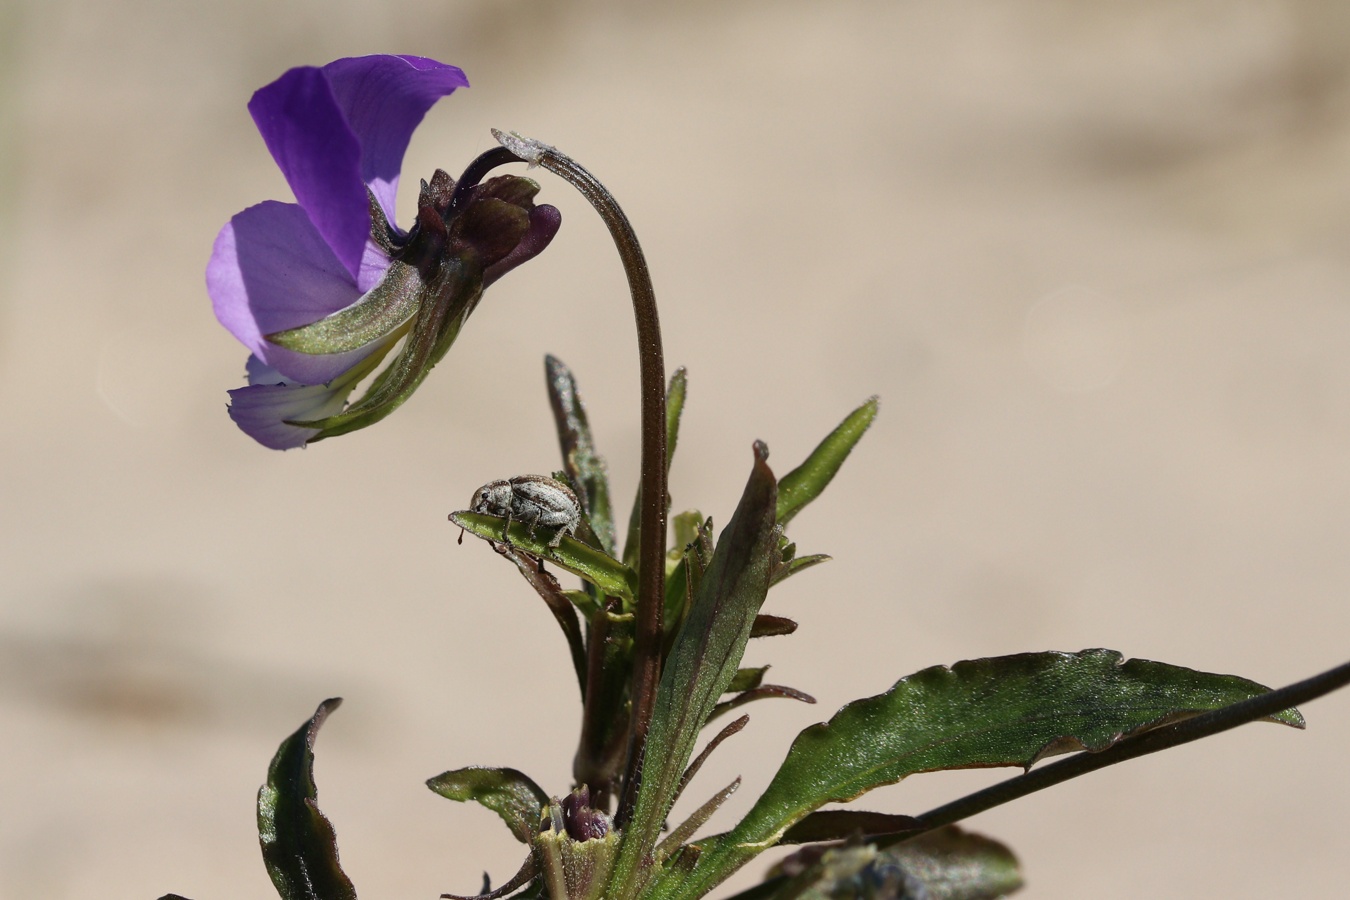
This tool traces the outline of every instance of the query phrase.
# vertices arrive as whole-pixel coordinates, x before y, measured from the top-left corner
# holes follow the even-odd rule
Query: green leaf
[[[546,375],[549,397],[554,416],[564,467],[602,549],[612,557],[617,553],[614,522],[606,464],[596,451],[584,404],[578,391],[575,377],[569,367],[549,354],[545,359]]]
[[[313,743],[319,729],[329,713],[341,703],[340,697],[323,701],[310,720],[281,744],[269,767],[266,783],[258,790],[257,817],[261,848],[267,870],[282,900],[356,900],[355,888],[340,868],[334,828],[317,806],[317,791],[313,776]]]
[[[826,802],[847,802],[878,786],[893,783],[915,773],[945,769],[1014,765],[1028,767],[1047,756],[1077,750],[1100,751],[1133,734],[1267,692],[1267,688],[1237,676],[1211,674],[1145,660],[1122,661],[1121,653],[1107,650],[1086,650],[1079,653],[1032,653],[967,661],[926,669],[900,680],[886,693],[847,704],[828,722],[809,727],[797,737],[775,777],[745,818],[730,832],[710,840],[689,879],[659,896],[699,897],[753,856],[775,844],[790,826]],[[1292,709],[1272,719],[1301,728],[1302,718]]]
[[[875,418],[878,408],[878,398],[874,396],[855,410],[828,436],[818,445],[805,462],[782,478],[778,486],[777,519],[779,524],[785,525],[803,508],[817,497],[833,478],[849,454]]]
[[[427,786],[434,792],[446,798],[460,802],[476,802],[499,815],[516,838],[529,845],[539,830],[542,812],[549,801],[548,795],[530,778],[517,770],[509,768],[469,767],[446,772],[427,781]]]
[[[687,392],[687,376],[685,367],[678,367],[670,379],[666,396],[666,469],[668,475],[678,441],[679,430],[682,412]],[[631,511],[622,560],[631,567],[637,568],[638,556],[641,498],[641,485],[639,485]],[[669,497],[667,497],[667,512],[669,509]],[[677,525],[677,537],[679,533]]]
[[[930,900],[997,900],[1023,886],[1017,859],[1006,846],[990,839],[949,827],[919,836],[899,846],[880,851],[872,845],[835,848],[808,848],[782,861],[769,874],[786,879],[781,888],[765,897],[793,896],[799,900],[862,900],[866,898],[926,897]]]
[[[636,594],[636,576],[633,571],[614,558],[569,536],[564,536],[557,547],[549,547],[550,535],[541,531],[531,538],[528,525],[514,520],[508,531],[509,543],[525,553],[550,561],[594,585],[604,594],[623,598],[631,603]],[[494,543],[502,543],[505,518],[466,511],[458,511],[450,515],[450,521],[478,537]]]
[[[708,568],[700,580],[691,607],[668,656],[658,688],[641,777],[643,784],[631,819],[625,829],[609,897],[631,897],[641,883],[698,735],[737,671],[755,617],[766,596],[777,551],[775,521],[776,482],[767,462],[768,449],[757,441],[752,472],[732,520],[720,535]]]

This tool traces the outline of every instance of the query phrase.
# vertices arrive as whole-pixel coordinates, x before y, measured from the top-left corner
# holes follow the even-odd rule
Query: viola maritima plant
[[[248,386],[231,391],[230,416],[264,446],[286,449],[369,426],[403,403],[450,347],[489,283],[544,250],[560,225],[556,209],[533,202],[539,185],[518,175],[486,176],[507,163],[543,168],[579,190],[604,219],[627,275],[638,330],[641,472],[625,528],[619,525],[611,486],[573,372],[555,357],[545,358],[546,388],[561,451],[560,468],[546,475],[452,471],[451,497],[482,484],[449,520],[509,560],[560,627],[575,673],[582,715],[570,783],[546,788],[514,768],[476,766],[452,769],[427,781],[434,793],[493,811],[523,848],[517,873],[472,895],[557,900],[698,900],[771,848],[793,848],[734,900],[978,900],[1003,896],[1022,885],[1018,863],[1008,847],[955,825],[972,815],[1090,771],[1258,720],[1304,727],[1295,707],[1350,681],[1350,663],[1274,692],[1242,677],[1207,673],[1100,649],[1026,653],[923,668],[799,733],[782,758],[748,760],[747,766],[775,771],[765,790],[732,827],[708,834],[709,820],[741,783],[705,786],[696,777],[708,756],[750,723],[742,708],[765,699],[816,702],[799,688],[765,682],[768,665],[743,662],[751,640],[796,632],[796,622],[765,610],[771,588],[828,560],[824,554],[800,552],[788,528],[834,479],[879,412],[875,396],[857,407],[798,465],[779,476],[762,441],[752,445],[744,492],[724,528],[692,508],[670,517],[667,483],[689,385],[683,368],[666,373],[654,292],[634,230],[613,197],[592,174],[552,146],[494,131],[501,145],[467,164],[457,182],[441,170],[420,185],[415,221],[404,231],[395,224],[394,203],[402,157],[413,130],[437,100],[468,84],[460,69],[419,57],[373,56],[293,69],[255,94],[249,108],[297,203],[265,202],[239,213],[220,231],[206,272],[218,319],[249,349]],[[282,900],[354,900],[356,892],[339,864],[334,828],[319,810],[312,766],[316,732],[340,700],[329,699],[279,747],[257,798],[263,860]],[[832,807],[920,772],[995,766],[1022,767],[1026,772],[926,812],[897,813]],[[671,815],[677,799],[688,792],[704,801],[682,818]],[[348,396],[369,375],[366,392],[348,406]],[[581,579],[565,588],[555,570]]]

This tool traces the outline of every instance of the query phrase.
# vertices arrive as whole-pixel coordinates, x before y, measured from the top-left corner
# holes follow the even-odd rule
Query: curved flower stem
[[[934,809],[917,817],[921,824],[918,830],[880,838],[873,841],[880,847],[889,846],[1089,772],[1216,734],[1312,700],[1350,684],[1350,661],[1303,681],[1124,740],[1105,750],[1096,753],[1082,752],[1061,761],[1007,780]]]
[[[639,584],[636,620],[628,755],[616,823],[622,827],[633,807],[660,674],[663,631],[664,571],[667,507],[665,376],[663,350],[653,286],[641,247],[627,217],[607,189],[585,168],[547,144],[494,130],[493,134],[508,152],[529,164],[540,166],[568,181],[591,203],[606,224],[618,250],[628,280],[638,332],[641,406],[641,495],[639,545]]]

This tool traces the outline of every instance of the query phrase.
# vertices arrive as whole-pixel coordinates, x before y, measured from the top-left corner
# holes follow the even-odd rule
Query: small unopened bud
[[[590,793],[587,785],[582,785],[561,801],[564,829],[573,840],[581,842],[603,838],[611,829],[610,819],[605,813],[590,806]]]

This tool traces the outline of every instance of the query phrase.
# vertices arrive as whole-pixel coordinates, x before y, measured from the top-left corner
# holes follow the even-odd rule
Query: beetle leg
[[[503,533],[503,543],[508,547],[513,546],[508,533],[509,527],[513,520],[512,514],[512,510],[508,509],[506,515],[502,535]]]

